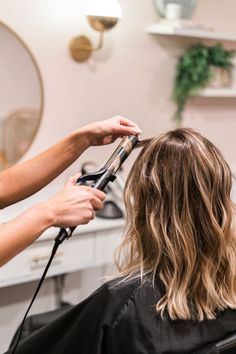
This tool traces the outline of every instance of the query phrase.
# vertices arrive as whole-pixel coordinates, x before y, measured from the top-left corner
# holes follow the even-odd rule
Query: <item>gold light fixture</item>
[[[90,56],[92,52],[101,49],[103,44],[103,35],[105,31],[109,30],[114,27],[122,16],[122,9],[120,5],[117,0],[89,0],[85,9],[85,14],[91,27],[100,33],[99,42],[95,48],[88,37],[82,35],[74,38],[71,42],[70,47],[70,52],[73,59],[78,62],[83,62],[87,60]]]

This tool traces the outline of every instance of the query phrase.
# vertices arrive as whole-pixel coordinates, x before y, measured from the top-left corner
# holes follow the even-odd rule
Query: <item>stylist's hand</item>
[[[132,121],[120,116],[118,116],[105,120],[92,123],[81,128],[88,142],[89,146],[109,144],[113,142],[119,137],[131,135],[137,135],[142,132],[139,128],[137,124]]]
[[[52,226],[61,227],[71,227],[76,226],[82,224],[86,224],[90,221],[95,217],[95,210],[103,209],[103,202],[106,196],[105,193],[93,188],[85,186],[79,186],[75,185],[79,175],[73,177],[68,181],[63,190],[50,199],[45,203],[50,212],[50,215],[52,215]]]

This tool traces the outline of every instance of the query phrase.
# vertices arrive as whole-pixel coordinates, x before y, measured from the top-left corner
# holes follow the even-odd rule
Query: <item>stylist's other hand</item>
[[[92,123],[81,128],[87,139],[89,147],[90,146],[111,144],[113,142],[119,137],[131,135],[137,135],[142,132],[136,123],[121,116],[117,116],[112,118],[105,120]]]
[[[95,216],[95,210],[103,209],[103,202],[106,196],[106,194],[96,189],[86,186],[79,186],[75,185],[77,179],[80,175],[73,177],[68,181],[63,190],[47,201],[46,205],[52,218],[52,226],[61,227],[71,227],[76,226],[82,224],[86,224],[92,220]]]

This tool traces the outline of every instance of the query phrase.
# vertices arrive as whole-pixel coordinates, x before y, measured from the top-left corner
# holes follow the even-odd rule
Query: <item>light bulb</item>
[[[116,18],[121,18],[122,16],[122,10],[121,6],[117,0],[89,0],[85,8],[85,15],[88,16],[113,17]]]

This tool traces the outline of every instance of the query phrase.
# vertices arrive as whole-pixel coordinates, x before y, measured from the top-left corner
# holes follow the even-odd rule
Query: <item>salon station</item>
[[[220,150],[228,162],[232,172],[236,173],[235,135],[236,129],[236,26],[235,22],[236,4],[234,0],[75,0],[0,0],[0,92],[0,172],[30,159],[80,127],[110,117],[120,115],[134,121],[142,130],[142,138],[146,139],[179,127],[190,127],[207,136]],[[122,238],[126,223],[126,215],[123,194],[126,178],[138,153],[135,149],[118,171],[115,180],[107,185],[105,191],[107,195],[103,209],[96,212],[96,216],[90,223],[80,225],[75,229],[72,236],[60,245],[48,270],[47,274],[28,316],[50,313],[78,303],[88,296],[116,271],[114,253]],[[50,227],[37,239],[0,269],[0,353],[8,350],[33,296],[50,257],[54,243],[60,229],[56,227]],[[119,140],[106,146],[91,146],[69,167],[39,192],[0,211],[0,223],[5,224],[35,204],[43,202],[60,191],[70,177],[79,173],[83,175],[93,173],[101,169],[119,144]],[[232,197],[236,201],[236,192],[233,184]],[[189,80],[186,86],[185,78],[194,77],[194,81]],[[186,77],[181,76],[181,70],[185,70]]]

